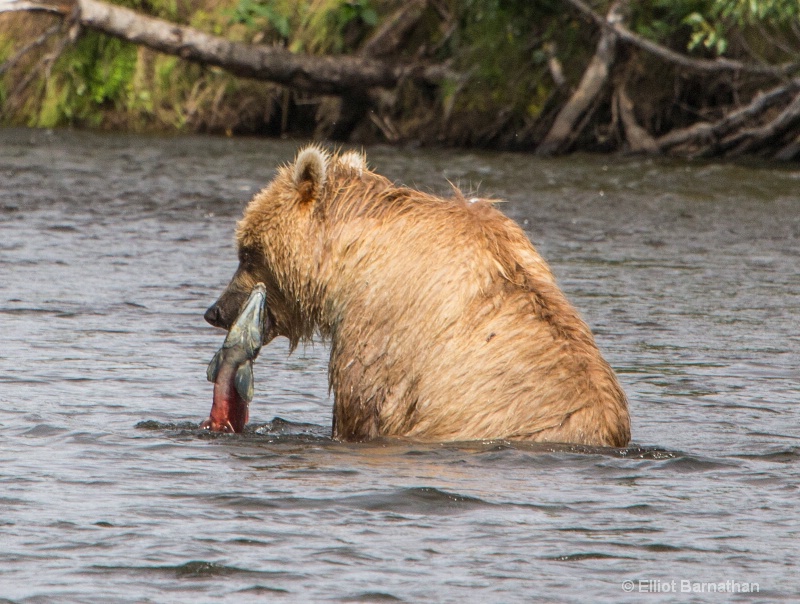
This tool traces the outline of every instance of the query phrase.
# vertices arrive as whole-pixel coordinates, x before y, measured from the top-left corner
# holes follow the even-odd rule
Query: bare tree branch
[[[412,31],[416,27],[428,6],[428,0],[408,0],[405,4],[386,20],[370,38],[364,43],[359,52],[361,56],[377,58],[391,55],[401,48]]]
[[[55,34],[62,28],[62,24],[60,22],[53,25],[32,41],[24,46],[11,57],[4,62],[0,67],[0,75],[11,69],[29,52],[45,44],[49,38]]]
[[[614,23],[609,22],[594,11],[583,0],[564,0],[569,4],[588,17],[599,27],[607,31],[613,31],[621,41],[634,45],[664,60],[695,71],[712,72],[729,71],[784,77],[800,69],[800,63],[787,63],[775,66],[764,64],[750,64],[724,58],[719,58],[714,60],[696,59],[674,51],[645,38],[629,30],[618,22]]]
[[[16,84],[8,96],[8,101],[5,106],[0,107],[0,115],[4,116],[13,113],[23,99],[22,94],[35,78],[39,69],[44,68],[45,84],[49,80],[52,68],[54,64],[70,44],[74,42],[77,35],[77,24],[70,18],[72,22],[58,23],[46,31],[42,36],[48,36],[53,27],[59,30],[67,30],[67,34],[60,38],[52,51],[46,54],[36,66],[25,74]],[[46,89],[46,85],[42,89],[42,95]]]
[[[659,138],[656,142],[659,149],[664,152],[676,147],[688,145],[701,145],[706,148],[713,150],[721,139],[762,114],[767,110],[785,101],[800,90],[800,77],[792,80],[787,84],[783,84],[755,97],[749,104],[726,115],[718,121],[713,123],[699,123],[683,129],[671,132]]]
[[[783,135],[800,122],[800,93],[797,93],[789,105],[772,120],[762,126],[743,130],[722,141],[720,145],[725,151],[725,155],[732,156],[739,156],[753,151],[767,144],[772,140]]]

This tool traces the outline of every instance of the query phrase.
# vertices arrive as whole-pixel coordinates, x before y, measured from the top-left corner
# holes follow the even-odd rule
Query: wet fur
[[[458,192],[446,199],[398,186],[368,169],[363,155],[352,152],[336,157],[315,146],[302,150],[294,164],[281,168],[273,182],[250,202],[236,231],[241,266],[218,302],[222,323],[235,316],[253,284],[262,280],[267,286],[267,303],[273,324],[269,337],[286,335],[294,346],[318,332],[331,341],[329,379],[334,398],[334,437],[359,441],[380,436],[400,436],[436,441],[503,438],[618,446],[627,445],[631,434],[626,399],[614,373],[597,349],[590,330],[559,289],[550,270],[521,229],[486,200],[467,200]]]

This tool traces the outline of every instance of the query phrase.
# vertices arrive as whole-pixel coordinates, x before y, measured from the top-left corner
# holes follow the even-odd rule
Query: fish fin
[[[252,399],[254,394],[254,382],[252,362],[251,361],[247,361],[239,367],[235,376],[235,387],[242,399],[249,403]]]
[[[222,351],[218,351],[214,356],[210,362],[207,368],[207,380],[212,383],[216,381],[220,369],[222,358]]]

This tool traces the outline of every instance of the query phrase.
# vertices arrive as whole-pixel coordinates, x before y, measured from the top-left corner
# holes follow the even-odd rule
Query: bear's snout
[[[215,303],[208,308],[204,314],[204,318],[211,326],[227,329],[228,327],[224,319],[218,303]]]

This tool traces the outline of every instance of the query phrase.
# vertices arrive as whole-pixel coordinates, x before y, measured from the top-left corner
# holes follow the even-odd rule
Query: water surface
[[[285,340],[265,347],[256,366],[256,394],[246,435],[209,435],[196,429],[210,409],[212,386],[205,381],[205,367],[224,337],[201,319],[236,268],[233,229],[245,203],[299,147],[291,141],[135,137],[0,129],[0,602],[416,602],[498,602],[797,601],[800,480],[800,167],[794,165],[731,165],[598,157],[542,159],[524,155],[368,148],[370,164],[399,182],[446,194],[451,180],[466,190],[509,200],[501,208],[520,222],[553,267],[564,290],[586,318],[630,397],[634,445],[624,450],[482,442],[427,445],[395,441],[348,445],[330,440],[331,402],[327,394],[326,347],[315,343],[289,356]],[[758,594],[681,593],[682,582],[758,585]]]

